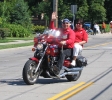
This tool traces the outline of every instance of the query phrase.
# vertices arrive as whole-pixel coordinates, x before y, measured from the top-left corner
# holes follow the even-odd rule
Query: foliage
[[[71,12],[71,10],[70,6],[71,8],[70,4],[65,4],[67,3],[63,0],[58,0],[58,16],[59,20],[61,20],[65,18],[67,18],[72,19],[72,15],[73,16]]]
[[[42,33],[46,28],[45,26],[37,25],[36,25],[32,27],[32,29],[35,33],[36,32]]]
[[[29,8],[28,8],[33,16],[34,14],[35,16],[37,8],[39,3],[43,1],[41,0],[23,0],[28,3]]]
[[[1,4],[0,9],[1,7],[0,12],[1,12],[0,23],[0,27],[9,28],[10,30],[10,34],[7,36],[17,37],[15,36],[19,37],[23,37],[27,36],[26,37],[30,35],[31,29],[30,31],[31,27],[32,24],[31,23],[30,13],[29,15],[28,7],[26,2],[23,1],[25,0],[4,0],[4,2],[0,2],[0,6]],[[11,24],[8,24],[9,23]]]
[[[0,11],[1,15],[0,16],[2,19],[2,23],[7,22],[10,16],[9,13],[11,10],[10,4],[7,2],[6,1],[6,0],[3,1],[5,2],[0,2]]]
[[[106,10],[107,18],[108,20],[106,21],[110,22],[112,19],[112,0],[105,0],[104,5],[104,6]]]
[[[7,36],[12,37],[26,37],[30,36],[31,32],[32,31],[30,31],[26,28],[22,27],[24,26],[13,24],[4,24],[3,27],[6,28],[10,29],[10,34]]]
[[[34,14],[35,15],[41,15],[39,14],[44,13],[44,19],[50,20],[51,14],[53,11],[53,0],[51,1],[52,0],[48,0],[45,2],[43,1],[37,4],[35,4],[37,5],[32,7]],[[70,10],[70,5],[67,4],[67,2],[66,4],[64,0],[58,0],[58,19],[60,20],[64,18],[72,18],[72,14]]]
[[[80,5],[78,11],[76,14],[76,18],[81,18],[85,20],[88,20],[88,13],[89,7],[87,3],[87,0],[82,0],[84,1],[80,3],[79,1]]]
[[[88,8],[85,6],[83,6],[79,8],[79,10],[76,15],[77,18],[81,18],[85,20],[88,20]]]
[[[25,0],[16,0],[15,4],[13,5],[13,9],[11,13],[10,14],[11,18],[10,16],[10,22],[14,24],[19,24],[25,27],[29,27],[30,23],[31,25],[31,20],[30,15],[28,10],[28,6],[26,2],[23,1]]]
[[[37,15],[41,15],[41,13],[44,13],[44,19],[49,20],[50,20],[51,14],[53,11],[53,0],[45,0],[47,1],[39,0],[2,0],[2,2],[0,2],[0,25],[1,27],[3,23],[10,23],[19,24],[23,26],[29,28],[27,29],[31,29],[31,16],[30,14],[37,16]],[[64,18],[69,18],[71,20],[73,15],[72,14],[70,10],[71,5],[77,5],[78,7],[77,11],[76,18],[82,18],[86,21],[96,22],[100,23],[99,22],[105,21],[110,22],[108,21],[112,20],[112,12],[111,14],[112,8],[112,0],[58,0],[58,20],[62,20]]]
[[[0,26],[1,28],[3,21],[2,23],[2,18],[0,16]]]
[[[30,14],[28,10],[28,6],[27,3],[22,0],[7,0],[9,1],[4,0],[4,2],[0,2],[0,11],[3,24],[4,23],[9,22],[15,24],[19,24],[25,27],[29,27],[31,23],[31,21]]]
[[[89,17],[91,20],[92,21],[99,22],[107,20],[106,19],[106,12],[105,8],[98,3],[92,3],[89,8],[90,8],[89,11],[89,15],[90,13]]]
[[[70,10],[71,5],[78,5],[78,10],[76,16],[76,18],[81,18],[85,20],[92,21],[96,21],[98,22],[107,20],[106,19],[106,11],[104,7],[104,1],[106,0],[101,0],[95,1],[97,0],[90,0],[92,1],[88,0],[74,0],[76,1],[70,0],[58,0],[58,19],[60,20],[64,18],[67,18],[72,19],[72,15],[73,16]],[[43,13],[44,10],[46,14],[46,16],[48,16],[49,18],[48,12],[50,12],[54,9],[50,9],[52,8],[50,7],[45,6],[46,3],[49,5],[50,2],[52,6],[53,5],[53,1],[49,0],[46,1],[48,2],[43,2],[43,1],[37,4],[38,6],[37,11],[38,9],[38,13]]]
[[[0,28],[0,39],[4,39],[5,38],[9,35],[10,31],[8,28]]]
[[[49,16],[48,16],[50,8],[51,3],[50,2],[46,2],[42,1],[44,2],[40,2],[37,7],[36,14],[37,12],[40,16],[43,12],[44,16],[44,19],[49,20]],[[47,8],[47,9],[46,10],[46,8]]]

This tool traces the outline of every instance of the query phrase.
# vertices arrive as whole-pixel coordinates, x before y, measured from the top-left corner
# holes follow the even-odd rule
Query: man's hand
[[[52,21],[57,19],[57,17],[56,12],[53,12],[51,18]]]
[[[66,41],[61,41],[60,44],[62,45],[66,45]]]

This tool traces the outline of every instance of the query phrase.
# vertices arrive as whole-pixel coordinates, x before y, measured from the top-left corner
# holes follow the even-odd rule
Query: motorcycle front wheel
[[[37,66],[37,63],[36,62],[32,60],[28,60],[25,64],[23,70],[23,78],[24,82],[28,85],[32,85],[35,84],[40,74],[40,70],[38,70],[35,74],[34,72]]]
[[[78,75],[66,75],[66,77],[68,80],[69,81],[77,81],[81,75],[82,71],[81,72],[80,70]]]

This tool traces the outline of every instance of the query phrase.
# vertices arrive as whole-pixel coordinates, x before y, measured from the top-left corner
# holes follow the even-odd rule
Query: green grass
[[[14,40],[4,39],[1,40],[0,38],[0,43],[5,43],[10,42],[14,42]]]
[[[18,44],[12,44],[4,45],[0,45],[0,49],[2,49],[13,48],[20,47],[29,46],[33,46],[34,43],[32,42],[28,43],[24,43]]]
[[[29,40],[33,40],[35,36],[35,34],[30,35],[32,36],[22,38],[16,37],[7,37],[4,39],[0,39],[0,43],[4,43],[13,42],[17,42],[14,40],[25,40],[25,41]],[[0,49],[4,49],[13,48],[20,47],[29,46],[33,46],[35,44],[32,42],[28,43],[25,43],[15,44],[1,45],[0,44]]]
[[[0,43],[15,42],[15,40],[25,40],[25,41],[29,40],[33,40],[33,39],[35,36],[35,34],[33,34],[28,37],[21,38],[19,37],[7,37],[4,39],[0,39]]]

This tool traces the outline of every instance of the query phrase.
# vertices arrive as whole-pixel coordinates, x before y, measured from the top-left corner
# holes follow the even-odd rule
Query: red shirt
[[[88,39],[88,35],[84,29],[83,28],[80,30],[75,29],[74,31],[76,36],[75,39],[75,43],[81,42],[82,41],[86,41],[87,43]]]
[[[61,29],[56,29],[54,26],[54,21],[51,21],[50,24],[49,28],[51,29],[55,29],[61,31],[62,34],[60,35],[65,37],[65,39],[61,39],[66,41],[66,45],[64,45],[64,48],[73,48],[74,47],[75,35],[74,31],[70,28],[70,27],[66,29],[59,28]]]

